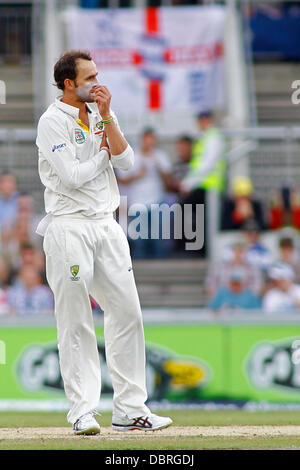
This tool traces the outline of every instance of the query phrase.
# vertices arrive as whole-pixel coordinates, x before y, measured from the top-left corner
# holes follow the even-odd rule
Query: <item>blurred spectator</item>
[[[189,171],[180,184],[180,188],[182,195],[181,203],[183,208],[185,204],[191,204],[193,209],[192,213],[193,225],[194,230],[197,224],[196,217],[196,204],[207,204],[208,200],[207,196],[207,192],[211,191],[217,193],[223,192],[225,185],[226,169],[225,152],[225,143],[223,135],[216,126],[212,111],[207,111],[197,115],[197,123],[202,136],[194,144],[192,150],[192,157],[189,164]],[[206,252],[205,243],[203,247],[196,255],[205,256]],[[204,226],[206,231],[207,224],[206,211]],[[183,243],[185,246],[186,239]]]
[[[40,273],[43,284],[47,284],[46,275],[45,256],[43,250],[36,250],[33,244],[29,243],[24,243],[20,248],[20,254],[17,267],[13,271],[12,276],[15,281],[19,271],[22,267],[27,266],[34,266]]]
[[[295,279],[294,279],[296,284],[300,284],[300,257],[294,246],[294,240],[290,237],[282,237],[279,241],[279,252],[280,250],[279,261],[280,261],[289,265],[292,267],[295,275]]]
[[[237,241],[233,244],[232,251],[232,256],[230,259],[217,262],[212,265],[209,271],[206,284],[207,293],[209,297],[215,296],[220,288],[229,286],[231,273],[234,270],[238,267],[243,269],[245,273],[244,287],[253,291],[256,295],[260,295],[263,287],[263,277],[261,271],[257,267],[250,264],[246,261],[246,251],[247,247],[244,241]]]
[[[28,228],[28,232],[30,237],[31,242],[35,245],[36,248],[42,248],[42,239],[36,232],[36,228],[41,218],[40,214],[36,215],[34,208],[34,201],[33,197],[29,194],[25,193],[21,193],[19,198],[18,205],[18,216],[17,216],[19,220],[25,220],[27,224]]]
[[[3,257],[0,257],[0,288],[5,290],[11,284],[12,274],[10,267],[7,263]]]
[[[252,290],[246,287],[247,272],[244,268],[238,267],[231,270],[229,276],[229,282],[228,287],[220,287],[213,299],[210,300],[207,307],[216,310],[249,309],[257,309],[261,308],[261,301],[260,297],[254,294]]]
[[[36,265],[36,251],[34,246],[30,243],[25,243],[21,246],[20,253],[20,267],[22,267],[26,265]]]
[[[192,155],[193,139],[187,135],[183,135],[178,137],[175,143],[176,151],[176,158],[175,162],[172,167],[170,178],[168,182],[168,191],[179,194],[180,188],[181,183],[187,174],[189,170],[189,165]]]
[[[24,265],[20,271],[18,281],[11,287],[7,290],[7,301],[13,313],[18,315],[35,314],[42,314],[51,312],[54,306],[53,295],[50,289],[42,284],[42,280],[38,269],[32,265]]]
[[[281,228],[285,226],[292,226],[298,229],[300,228],[300,195],[299,191],[288,187],[284,187],[279,190],[276,190],[273,194],[271,199],[270,216],[270,229],[277,229]]]
[[[153,129],[147,129],[142,133],[140,148],[135,151],[135,162],[133,168],[127,171],[118,170],[117,174],[120,185],[120,191],[122,195],[126,195],[129,210],[133,204],[141,205],[132,208],[133,212],[139,214],[139,219],[146,225],[140,228],[141,234],[147,225],[148,227],[148,235],[146,239],[140,238],[133,240],[129,240],[131,247],[131,253],[133,258],[156,258],[165,256],[165,244],[159,239],[151,239],[151,229],[159,231],[159,227],[151,226],[151,211],[154,215],[155,209],[151,208],[151,204],[159,204],[166,201],[166,189],[170,181],[171,165],[167,154],[157,147],[157,139]]]
[[[246,221],[253,219],[256,221],[260,230],[264,230],[266,228],[266,224],[264,218],[263,210],[261,202],[253,198],[253,187],[251,181],[248,177],[241,177],[236,178],[233,182],[233,197],[228,197],[224,199],[223,203],[221,221],[221,230],[241,230]]]
[[[247,244],[247,248],[245,256],[246,261],[251,265],[255,266],[264,272],[266,272],[274,260],[271,252],[260,240],[260,228],[258,223],[253,219],[248,219],[244,224],[242,228],[245,239]]]
[[[16,269],[17,269],[20,264],[20,253],[23,245],[34,244],[41,249],[41,242],[35,231],[37,224],[37,219],[34,214],[33,203],[33,198],[27,194],[21,194],[18,199],[16,220],[8,227],[2,231],[2,252],[8,262]]]
[[[10,313],[9,306],[7,302],[6,293],[1,287],[0,290],[0,316],[2,315],[6,315]]]
[[[176,159],[172,167],[171,175],[167,184],[167,188],[169,192],[166,196],[166,199],[169,205],[176,203],[180,203],[183,208],[184,201],[182,201],[181,186],[180,188],[181,183],[189,171],[189,165],[192,155],[193,139],[187,135],[183,135],[178,137],[175,143],[176,155]],[[174,252],[185,254],[185,245],[186,241],[184,237],[177,239],[173,236],[173,228],[171,224],[172,230],[172,238],[173,240],[172,245]],[[183,215],[183,211],[182,208],[178,217],[175,216],[172,220],[176,223],[180,225],[175,228],[176,232],[184,234]]]
[[[185,193],[195,190],[197,191],[201,190],[202,194],[201,200],[205,197],[205,191],[211,190],[222,191],[225,185],[225,176],[224,172],[226,167],[224,158],[225,144],[224,139],[219,129],[216,127],[212,111],[207,111],[197,115],[197,123],[202,137],[194,143],[192,151],[192,157],[189,166],[189,172],[181,183],[181,190]]]
[[[35,250],[34,259],[34,263],[39,272],[40,273],[43,284],[47,285],[48,284],[46,276],[46,260],[44,252],[41,250]]]
[[[273,287],[263,296],[263,308],[267,314],[278,313],[287,313],[296,311],[300,309],[300,285],[294,284],[294,272],[291,266],[285,263],[277,263],[271,267],[269,271],[269,276],[273,282]]]
[[[2,173],[0,180],[0,227],[1,231],[7,227],[13,224],[17,216],[18,208],[18,204],[19,194],[17,190],[17,184],[16,179],[13,174],[7,173]]]
[[[242,231],[246,245],[245,260],[247,263],[258,268],[263,272],[267,272],[268,269],[273,262],[273,256],[271,252],[260,240],[260,233],[259,226],[254,219],[249,219],[243,224]],[[233,251],[231,246],[230,248],[226,249],[222,257],[223,261],[230,261],[233,257]]]

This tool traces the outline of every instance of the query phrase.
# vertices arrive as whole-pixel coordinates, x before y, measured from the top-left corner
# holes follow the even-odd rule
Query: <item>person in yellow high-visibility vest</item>
[[[226,175],[225,146],[225,140],[220,130],[215,125],[212,111],[207,111],[197,115],[197,121],[202,134],[201,138],[194,143],[188,173],[182,181],[180,187],[182,195],[181,204],[196,204],[203,204],[207,203],[207,199],[206,195],[207,191],[214,191],[220,194],[225,189]],[[205,255],[205,243],[200,255]],[[195,215],[195,211],[193,209],[193,219]]]

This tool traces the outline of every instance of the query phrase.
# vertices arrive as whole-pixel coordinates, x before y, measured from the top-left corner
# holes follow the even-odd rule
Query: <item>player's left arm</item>
[[[102,120],[106,121],[112,118],[114,119],[106,124],[105,125],[105,130],[111,153],[111,161],[114,167],[119,169],[126,170],[132,167],[134,162],[134,152],[122,133],[115,115],[110,109],[111,95],[107,87],[102,85],[97,85],[93,90],[95,102],[97,102],[98,107]]]

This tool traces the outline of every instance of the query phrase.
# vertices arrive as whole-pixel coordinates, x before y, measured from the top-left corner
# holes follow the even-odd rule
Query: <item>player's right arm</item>
[[[71,141],[67,131],[64,125],[56,120],[54,117],[45,116],[40,119],[37,132],[37,145],[42,154],[47,160],[64,185],[72,189],[78,188],[94,178],[107,168],[109,161],[109,152],[106,150],[102,150],[85,162],[80,162],[76,157],[76,146]]]

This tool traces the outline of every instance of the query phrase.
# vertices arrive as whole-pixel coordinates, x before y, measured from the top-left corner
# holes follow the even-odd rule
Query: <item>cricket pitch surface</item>
[[[142,438],[181,437],[193,436],[196,437],[272,437],[289,436],[300,437],[300,426],[292,425],[287,425],[275,426],[270,425],[252,426],[242,425],[238,426],[171,426],[165,429],[154,431],[141,431],[137,430],[133,431],[123,432],[114,431],[111,427],[101,427],[101,433],[94,436],[74,436],[71,427],[30,427],[8,428],[0,428],[0,439],[32,439],[43,438],[47,439],[68,438],[76,439],[80,438],[117,440],[135,438]]]

